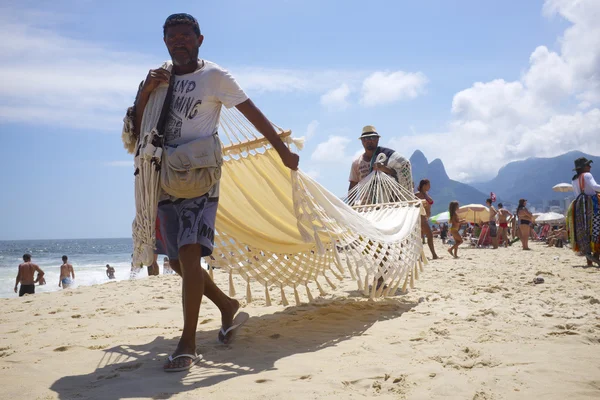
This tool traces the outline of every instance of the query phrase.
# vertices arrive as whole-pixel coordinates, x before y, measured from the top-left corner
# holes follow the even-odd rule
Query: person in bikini
[[[501,238],[505,248],[512,244],[510,242],[508,236],[508,224],[513,216],[509,211],[503,208],[503,204],[499,202],[498,207],[498,214],[499,224],[498,233]]]
[[[419,184],[418,190],[415,194],[416,197],[423,200],[423,204],[427,215],[421,215],[421,231],[427,238],[427,243],[430,250],[432,254],[433,259],[438,259],[437,255],[434,248],[433,238],[433,234],[428,222],[428,220],[431,216],[431,207],[434,202],[432,198],[427,194],[430,189],[430,181],[427,179],[422,179]]]
[[[58,286],[64,289],[68,288],[72,285],[75,278],[74,270],[72,265],[68,263],[68,258],[65,254],[62,257],[63,264],[60,267],[60,274]]]
[[[523,250],[530,250],[528,244],[530,233],[531,226],[533,219],[533,215],[526,207],[527,203],[527,199],[520,199],[519,204],[517,210],[517,215],[519,219],[519,235],[522,245]]]
[[[18,290],[19,298],[26,294],[35,294],[35,283],[41,285],[45,285],[44,272],[38,265],[31,262],[31,255],[26,253],[23,257],[23,263],[19,265],[14,290],[16,294]],[[34,276],[37,271],[37,276],[34,280]],[[21,284],[20,289],[19,288],[19,283]]]
[[[497,249],[498,247],[497,227],[496,224],[496,216],[498,212],[493,205],[492,201],[489,197],[486,201],[486,204],[489,209],[489,220],[486,222],[488,226],[490,235],[492,242],[493,249]]]
[[[454,258],[458,258],[457,252],[458,248],[463,242],[463,240],[459,232],[460,225],[467,221],[459,218],[457,212],[459,205],[458,201],[453,201],[449,203],[449,207],[450,221],[449,219],[450,227],[450,232],[455,242],[453,246],[448,249],[448,251]]]

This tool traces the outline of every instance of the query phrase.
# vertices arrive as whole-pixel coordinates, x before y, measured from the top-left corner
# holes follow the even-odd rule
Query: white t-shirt
[[[165,129],[166,144],[184,144],[198,138],[209,136],[217,132],[220,118],[220,114],[222,105],[228,108],[234,107],[247,100],[248,97],[230,73],[213,62],[200,60],[200,68],[189,74],[175,76],[175,81],[170,109],[166,122]]]
[[[583,174],[584,184],[584,193],[587,195],[593,195],[597,193],[595,192],[600,192],[600,185],[597,184],[593,177],[591,173],[587,172]],[[572,185],[574,190],[574,195],[577,196],[581,193],[581,191],[578,178],[572,181]]]

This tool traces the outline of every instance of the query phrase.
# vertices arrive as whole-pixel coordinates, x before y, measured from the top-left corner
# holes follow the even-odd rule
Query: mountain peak
[[[441,159],[437,158],[429,164],[428,173],[431,177],[428,179],[438,180],[444,182],[450,179],[449,178],[446,172],[445,168]]]
[[[424,163],[428,164],[428,161],[424,154],[424,153],[419,150],[415,150],[410,159],[411,164],[414,164],[414,162],[421,163],[425,162]]]

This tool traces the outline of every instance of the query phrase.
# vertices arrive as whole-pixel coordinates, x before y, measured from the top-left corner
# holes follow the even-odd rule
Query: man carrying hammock
[[[600,186],[594,179],[591,173],[591,166],[592,160],[589,160],[584,157],[580,157],[575,162],[575,169],[576,173],[573,177],[572,184],[576,198],[571,204],[567,213],[569,230],[569,234],[573,250],[586,256],[588,266],[595,262],[600,265],[600,261],[598,257],[600,250],[600,213],[599,198]]]
[[[377,132],[374,126],[368,125],[363,128],[360,138],[362,144],[365,152],[353,161],[351,168],[349,179],[350,182],[348,191],[351,191],[357,184],[374,170],[379,170],[393,177],[402,186],[411,193],[413,192],[412,176],[409,161],[394,150],[378,146],[380,136]],[[386,160],[380,164],[376,162],[377,156],[382,153],[386,155]]]
[[[288,168],[296,171],[300,158],[288,149],[279,137],[270,122],[247,96],[229,72],[209,61],[197,58],[203,40],[197,20],[189,14],[174,14],[167,18],[163,27],[164,42],[172,59],[174,79],[172,98],[165,100],[171,102],[165,126],[165,145],[171,147],[184,145],[196,139],[213,135],[218,130],[221,106],[236,107],[272,145]],[[196,350],[195,336],[202,297],[206,296],[218,306],[222,316],[222,328],[219,333],[219,342],[226,344],[231,343],[235,328],[241,325],[249,316],[245,313],[238,313],[239,305],[238,301],[227,296],[217,287],[200,263],[201,257],[212,255],[213,248],[215,221],[218,203],[219,187],[218,182],[208,193],[196,198],[187,199],[176,198],[163,193],[159,202],[160,232],[173,270],[183,278],[182,292],[184,316],[183,332],[177,347],[163,367],[168,372],[187,370],[200,360]],[[151,69],[138,93],[134,107],[127,112],[138,138],[144,110],[151,94],[159,85],[169,84],[171,75],[167,69]]]

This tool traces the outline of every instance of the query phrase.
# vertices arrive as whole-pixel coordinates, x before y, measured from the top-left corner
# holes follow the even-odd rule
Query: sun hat
[[[368,125],[363,127],[361,136],[358,138],[361,139],[368,137],[380,137],[380,136],[377,132],[375,127],[371,125]]]
[[[578,169],[580,169],[590,165],[592,162],[593,164],[593,160],[588,160],[588,159],[584,157],[580,157],[574,161],[575,167],[573,170],[575,171]]]

